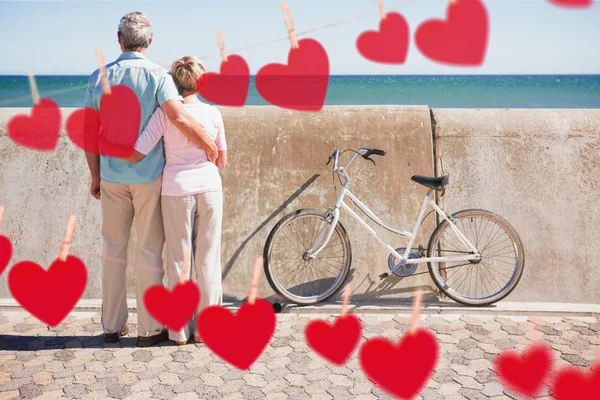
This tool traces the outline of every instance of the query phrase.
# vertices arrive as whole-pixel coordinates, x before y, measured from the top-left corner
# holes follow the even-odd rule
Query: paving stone
[[[18,399],[20,395],[20,392],[17,390],[11,390],[13,391],[8,391],[0,392],[0,400],[9,400]]]
[[[494,382],[490,382],[486,384],[485,384],[482,390],[482,394],[488,397],[501,396],[504,392],[504,387],[499,384],[500,383]]]
[[[201,376],[201,378],[205,385],[216,387],[219,387],[224,384],[224,381],[218,376],[214,374],[210,373],[206,373]]]
[[[478,348],[473,348],[466,351],[463,355],[463,357],[467,360],[473,360],[482,359],[484,356],[484,351],[481,349],[477,347]]]
[[[12,378],[11,379],[11,375],[7,372],[4,372],[0,371],[0,386],[4,385],[10,382]]]
[[[133,358],[135,361],[144,362],[149,362],[155,358],[149,350],[136,350],[131,354]]]
[[[19,395],[21,399],[32,399],[41,396],[43,393],[43,387],[39,385],[35,384],[28,384],[30,383],[22,385],[18,388],[19,392]]]
[[[153,398],[153,393],[150,391],[141,391],[143,392],[138,392],[132,393],[125,398],[127,400],[146,400],[152,398]]]
[[[65,394],[68,398],[80,399],[84,397],[87,393],[85,385],[77,383],[74,384],[65,386],[63,390]]]
[[[455,371],[449,368],[445,368],[443,369],[437,369],[432,375],[431,379],[439,383],[451,382],[452,381],[454,376],[457,375]]]
[[[353,386],[353,382],[347,376],[334,374],[328,374],[327,379],[331,381],[334,386],[338,386],[351,387]]]
[[[349,391],[347,387],[343,387],[337,386],[330,389],[328,389],[327,394],[328,393],[336,400],[352,400],[354,399],[354,395],[352,395]]]
[[[288,386],[282,390],[287,395],[288,395],[290,399],[299,400],[310,400],[310,397],[301,387]]]
[[[284,379],[284,376],[288,374],[289,372],[290,371],[286,368],[281,368],[279,369],[271,370],[264,374],[264,379],[268,382],[272,381],[273,380]]]
[[[20,371],[24,369],[25,368],[23,364],[23,362],[16,360],[10,360],[5,362],[4,362],[2,366],[2,370],[5,372],[11,373],[12,374]]]
[[[33,351],[22,351],[17,353],[15,359],[19,361],[24,362],[28,361],[36,357],[36,353]]]
[[[32,375],[32,383],[43,386],[51,384],[53,381],[53,377],[51,373],[46,371],[42,371]]]
[[[567,361],[571,364],[578,367],[588,368],[590,366],[590,362],[577,355],[561,354],[561,358]]]
[[[284,376],[284,377],[286,381],[288,381],[291,386],[301,387],[305,387],[309,385],[311,383],[302,375],[293,373],[289,373]]]
[[[372,383],[368,381],[365,381],[361,382],[355,382],[354,386],[349,390],[352,394],[359,397],[362,395],[372,396],[371,391],[373,387]]]
[[[264,376],[262,376],[258,374],[247,374],[243,376],[244,381],[250,386],[255,387],[264,387],[267,383],[263,377]]]
[[[245,386],[245,383],[243,379],[235,379],[237,380],[232,380],[224,383],[217,388],[217,391],[223,395],[228,394],[235,393],[239,392],[241,388]]]
[[[124,372],[120,374],[119,374],[117,378],[119,382],[120,383],[127,386],[131,387],[139,382],[139,378],[133,373],[129,372]]]
[[[54,358],[59,361],[66,362],[71,360],[75,358],[74,351],[72,350],[59,350],[61,351],[57,351],[54,355]]]
[[[173,357],[173,361],[181,363],[185,363],[191,361],[193,358],[191,354],[188,352],[179,350],[174,352],[170,355]]]
[[[31,383],[31,379],[30,377],[26,377],[26,378],[13,379],[7,383],[3,385],[0,385],[0,392],[17,390],[22,386]]]
[[[261,392],[267,395],[271,393],[278,393],[282,392],[284,388],[288,386],[289,384],[286,380],[282,379],[277,379],[279,380],[274,380],[268,381],[266,385],[261,388]]]
[[[39,372],[42,372],[44,369],[43,365],[38,365],[31,367],[27,367],[22,370],[18,372],[13,373],[12,376],[15,379],[29,377]]]
[[[266,396],[265,399],[268,400],[285,400],[289,398],[288,395],[282,392],[278,392],[280,393],[272,393]]]
[[[454,381],[458,383],[464,388],[479,391],[483,388],[483,385],[476,381],[473,377],[458,375],[454,377]]]
[[[131,386],[131,391],[132,393],[141,392],[145,392],[150,391],[153,386],[160,384],[158,380],[158,378],[150,378],[152,379],[141,380],[137,383]]]
[[[174,386],[172,390],[177,394],[190,392],[194,392],[197,388],[203,385],[203,382],[199,379],[191,379],[183,382],[175,386]]]
[[[175,395],[173,391],[171,386],[169,386],[161,384],[155,384],[151,389],[153,396],[154,397],[158,399],[167,400],[171,400]]]
[[[480,390],[477,390],[463,387],[459,390],[459,394],[466,398],[470,400],[488,400],[488,397],[482,394]]]

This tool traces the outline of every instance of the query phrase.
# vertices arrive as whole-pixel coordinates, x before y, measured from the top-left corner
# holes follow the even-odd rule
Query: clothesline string
[[[296,32],[296,36],[300,37],[318,31],[331,28],[338,26],[347,24],[354,21],[370,17],[379,13],[374,11],[375,12],[364,13],[358,16],[350,17],[303,31]],[[242,47],[231,49],[226,49],[227,55],[270,44],[288,40],[288,36],[283,36],[278,38],[249,45]],[[397,4],[393,8],[400,8],[420,2],[420,0],[407,0]],[[202,60],[211,59],[211,58],[220,57],[220,51],[206,56],[198,57]],[[377,5],[373,5],[374,10]]]

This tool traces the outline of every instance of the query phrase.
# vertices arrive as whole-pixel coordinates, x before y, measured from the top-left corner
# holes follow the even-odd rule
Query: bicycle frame
[[[339,153],[336,149],[333,171],[346,179],[342,184],[342,189],[332,210],[333,216],[329,229],[322,230],[306,254],[310,258],[314,258],[325,248],[332,236],[339,219],[340,208],[344,209],[400,261],[399,265],[410,264],[415,264],[435,261],[440,262],[450,262],[477,260],[482,257],[477,250],[459,230],[451,218],[431,198],[431,189],[427,192],[412,233],[389,226],[384,222],[354,195],[350,191],[348,187],[351,181],[346,172],[349,167],[359,153],[355,153],[344,167],[337,167],[337,161]],[[410,259],[408,258],[428,205],[432,206],[437,213],[446,220],[458,239],[474,253],[458,256],[436,257]],[[349,197],[359,208],[363,212],[379,225],[392,232],[410,238],[404,254],[400,254],[388,243],[383,239],[355,212],[344,202],[345,195]],[[362,148],[358,152],[368,149]]]

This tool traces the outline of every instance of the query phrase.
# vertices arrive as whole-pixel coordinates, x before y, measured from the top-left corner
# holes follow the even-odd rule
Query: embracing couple
[[[138,327],[137,346],[146,347],[170,339],[181,345],[188,342],[192,333],[193,321],[179,331],[167,330],[148,313],[143,300],[145,291],[151,286],[162,285],[164,275],[162,253],[166,240],[168,285],[171,290],[179,281],[191,279],[191,269],[195,270],[201,295],[199,311],[208,306],[222,304],[221,265],[221,235],[223,200],[221,180],[218,169],[225,167],[227,157],[223,121],[219,109],[199,101],[196,95],[196,82],[206,71],[204,65],[194,57],[183,57],[172,64],[170,72],[147,60],[145,53],[153,38],[151,23],[145,13],[133,12],[121,18],[117,36],[122,52],[118,59],[105,66],[109,85],[126,85],[135,92],[140,102],[141,110],[140,131],[133,155],[125,159],[101,156],[94,153],[85,153],[92,178],[90,194],[101,201],[103,250],[102,265],[102,325],[106,342],[116,342],[128,332],[127,321],[126,271],[129,237],[134,218],[136,222],[137,244],[135,251],[135,266]],[[90,77],[84,106],[98,110],[102,94],[101,73],[97,70]],[[118,124],[100,128],[106,131],[104,137],[120,137]],[[100,139],[100,148],[114,145]],[[128,115],[116,116],[125,120]]]

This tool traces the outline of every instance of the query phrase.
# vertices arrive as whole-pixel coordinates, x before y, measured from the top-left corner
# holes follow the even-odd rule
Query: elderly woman
[[[216,163],[210,162],[204,149],[197,146],[188,140],[170,121],[159,107],[152,116],[143,132],[138,138],[133,155],[125,160],[132,162],[141,161],[163,138],[166,162],[163,174],[161,200],[163,220],[167,250],[167,263],[168,285],[171,290],[180,280],[189,280],[191,276],[191,268],[185,269],[186,261],[186,254],[190,254],[194,261],[190,264],[195,269],[201,296],[199,311],[210,305],[222,305],[221,256],[221,233],[223,204],[222,185],[218,168],[225,168],[227,156],[226,142],[222,117],[218,109],[199,100],[196,94],[196,83],[206,71],[204,66],[196,57],[186,56],[174,62],[171,67],[171,74],[178,90],[182,97],[185,110],[203,126],[207,134],[216,142],[218,153]],[[184,328],[178,331],[169,330],[169,338],[180,345],[188,342],[193,325],[191,320]],[[200,342],[199,336],[195,335],[195,341]],[[104,142],[103,146],[112,146]]]

